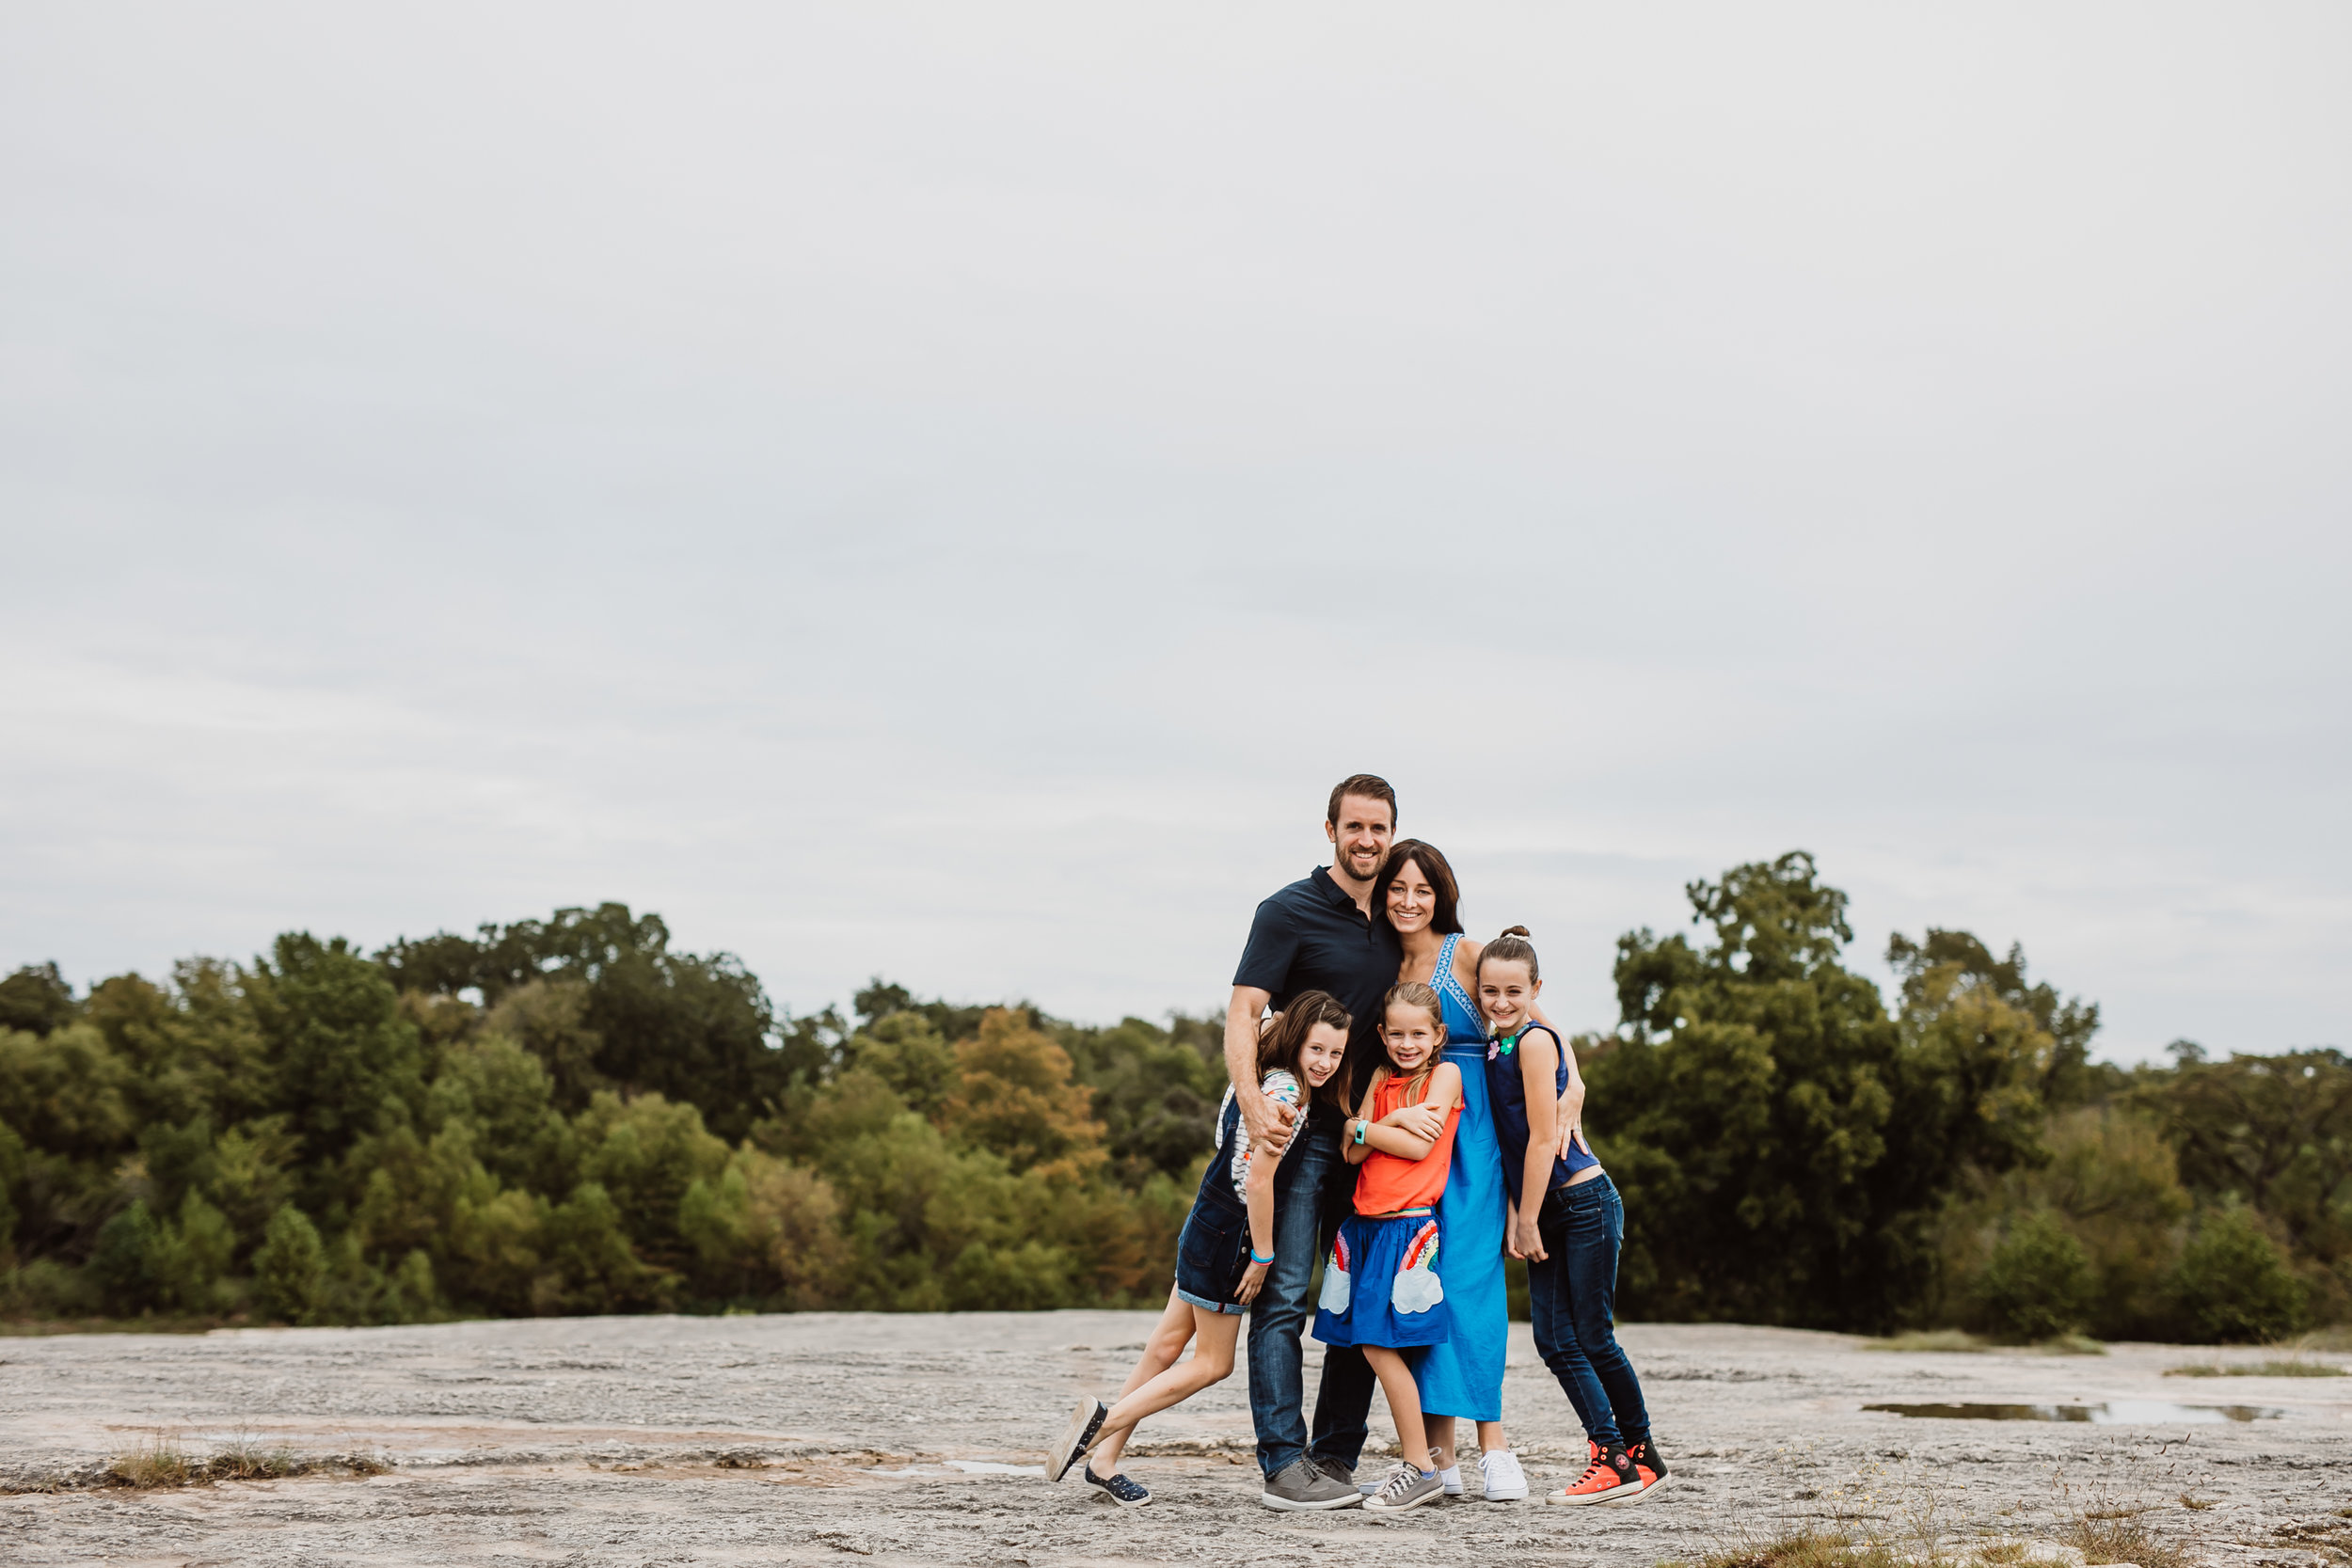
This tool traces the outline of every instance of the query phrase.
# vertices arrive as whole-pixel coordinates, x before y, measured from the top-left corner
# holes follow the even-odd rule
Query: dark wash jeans
[[[1250,1399],[1260,1467],[1268,1480],[1310,1452],[1354,1469],[1368,1435],[1368,1416],[1376,1380],[1360,1351],[1350,1347],[1327,1347],[1311,1436],[1304,1418],[1302,1335],[1312,1313],[1310,1288],[1315,1263],[1327,1246],[1334,1221],[1333,1193],[1352,1195],[1356,1171],[1343,1160],[1339,1141],[1340,1116],[1312,1117],[1286,1150],[1276,1184],[1275,1260],[1251,1308],[1248,1349]]]
[[[1605,1175],[1581,1184],[1555,1188],[1547,1196],[1537,1221],[1547,1259],[1529,1263],[1532,1325],[1536,1348],[1565,1391],[1591,1440],[1606,1447],[1647,1440],[1649,1426],[1638,1379],[1613,1335],[1613,1294],[1624,1227],[1622,1200],[1610,1179]]]

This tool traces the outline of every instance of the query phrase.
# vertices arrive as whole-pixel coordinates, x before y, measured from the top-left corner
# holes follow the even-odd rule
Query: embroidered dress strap
[[[1484,1052],[1486,1033],[1482,1013],[1461,984],[1454,967],[1454,955],[1462,935],[1454,933],[1445,936],[1433,970],[1431,983],[1439,994],[1448,1033],[1447,1049],[1457,1050],[1473,1046]]]

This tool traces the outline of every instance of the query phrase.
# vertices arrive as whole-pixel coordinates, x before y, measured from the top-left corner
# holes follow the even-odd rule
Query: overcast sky
[[[1854,960],[1878,976],[1889,930],[1963,926],[2106,1009],[2105,1054],[2132,1061],[2184,1035],[2217,1050],[2352,1043],[2352,10],[2341,5],[1894,7],[127,6],[14,3],[0,22],[0,966],[56,958],[77,983],[198,952],[246,957],[296,926],[369,943],[612,898],[663,913],[685,946],[735,950],[796,1010],[842,1000],[873,972],[962,1001],[1018,995],[1089,1021],[1220,1006],[1255,900],[1321,860],[1324,792],[1359,768],[1395,781],[1404,826],[1454,855],[1472,932],[1532,927],[1564,1022],[1608,1026],[1616,933],[1685,925],[1684,881],[1802,847],[1853,897]]]

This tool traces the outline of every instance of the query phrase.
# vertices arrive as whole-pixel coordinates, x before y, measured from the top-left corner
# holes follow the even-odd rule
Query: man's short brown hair
[[[1353,775],[1340,782],[1330,793],[1326,822],[1336,829],[1343,799],[1350,795],[1385,801],[1391,814],[1391,829],[1394,830],[1397,815],[1396,798],[1392,787],[1382,778],[1368,773]]]

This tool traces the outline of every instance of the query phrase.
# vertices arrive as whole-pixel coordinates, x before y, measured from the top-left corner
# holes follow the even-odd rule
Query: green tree
[[[78,1159],[109,1160],[129,1150],[137,1126],[125,1094],[132,1073],[96,1028],[76,1022],[42,1037],[22,1032],[0,1032],[0,1119],[8,1122],[34,1148]]]
[[[2056,1215],[2043,1209],[2018,1219],[1993,1252],[1976,1286],[1981,1306],[1996,1332],[2016,1339],[2033,1342],[2080,1331],[2096,1301],[2097,1280],[2087,1252]]]
[[[98,1232],[88,1266],[109,1311],[121,1315],[142,1313],[160,1304],[167,1288],[164,1257],[166,1238],[144,1201],[135,1200],[104,1222]]]
[[[2232,1204],[2207,1214],[2183,1254],[2172,1283],[2183,1324],[2189,1338],[2199,1341],[2262,1342],[2281,1338],[2301,1326],[2306,1293],[2277,1245],[2244,1207]]]
[[[272,1320],[299,1324],[312,1321],[327,1285],[327,1261],[322,1238],[310,1219],[291,1202],[280,1206],[269,1218],[262,1240],[252,1259],[258,1307]]]
[[[727,1146],[705,1131],[699,1112],[691,1104],[672,1104],[658,1093],[626,1101],[609,1092],[598,1095],[575,1124],[581,1177],[598,1189],[618,1214],[623,1230],[640,1256],[666,1269],[685,1265],[690,1249],[678,1227],[680,1204],[694,1182],[719,1180],[728,1164]]]
[[[2087,1255],[2095,1286],[2085,1326],[2103,1338],[2161,1338],[2174,1332],[2164,1295],[2179,1253],[2183,1227],[2193,1202],[2178,1178],[2175,1154],[2151,1118],[2123,1105],[2076,1107],[2051,1119],[2043,1137],[2043,1156],[1983,1180],[1978,1192],[1950,1211],[1943,1234],[1944,1264],[1957,1298],[1964,1298],[2010,1217],[2046,1212],[2058,1216]]]
[[[579,1183],[566,1201],[554,1207],[541,1227],[547,1253],[560,1278],[564,1310],[596,1313],[657,1307],[666,1302],[675,1282],[661,1271],[647,1267],[631,1249],[621,1211],[600,1184],[592,1180]]]
[[[247,982],[252,1005],[274,1071],[277,1111],[285,1117],[306,1161],[317,1168],[332,1166],[362,1135],[377,1127],[389,1111],[421,1101],[423,1065],[417,1030],[402,1014],[397,992],[381,970],[340,938],[323,942],[306,933],[290,933],[278,938],[270,959],[258,961]]]
[[[2099,1027],[2099,1006],[2061,995],[2047,982],[2028,983],[2023,944],[2012,942],[2005,959],[1995,959],[1988,946],[1970,932],[1930,927],[1918,943],[1897,932],[1890,937],[1886,961],[1902,976],[1906,1008],[1918,1006],[1931,989],[1949,994],[1981,990],[2030,1017],[2050,1043],[2038,1087],[2042,1103],[2055,1108],[2080,1104],[2092,1089],[2093,1077],[2089,1061],[2090,1045]]]
[[[1092,1096],[1073,1079],[1073,1065],[1063,1049],[1034,1026],[1024,1010],[991,1009],[980,1021],[977,1037],[956,1045],[957,1086],[939,1111],[940,1123],[952,1136],[1002,1156],[1015,1172],[1059,1163],[1074,1172],[1089,1171],[1103,1162],[1103,1128],[1091,1116]]]
[[[1166,1030],[1131,1016],[1106,1030],[1051,1025],[1053,1032],[1072,1057],[1077,1078],[1092,1091],[1092,1115],[1105,1126],[1104,1141],[1121,1183],[1136,1187],[1155,1173],[1181,1178],[1215,1145],[1216,1111],[1225,1083],[1221,1023],[1177,1015]]]
[[[226,1307],[229,1294],[227,1280],[235,1253],[236,1236],[226,1216],[193,1189],[185,1194],[165,1240],[160,1271],[165,1292],[181,1310],[193,1313],[211,1313]]]
[[[0,1030],[15,1030],[43,1037],[73,1021],[77,1011],[71,986],[65,982],[54,961],[46,964],[23,966],[0,981]]]
[[[2214,1199],[2236,1196],[2279,1224],[2299,1247],[2328,1263],[2352,1254],[2352,1234],[2345,1218],[2352,1202],[2352,1058],[2331,1048],[2293,1052],[2269,1056],[2233,1054],[2227,1062],[2208,1062],[2190,1045],[2176,1070],[2147,1083],[2133,1097],[2154,1115],[2180,1150],[2181,1174],[2192,1190]]]
[[[591,998],[589,984],[575,977],[539,978],[507,990],[485,1019],[485,1034],[513,1039],[541,1063],[548,1080],[552,1101],[569,1113],[584,1109],[595,1094],[614,1087],[597,1065],[605,1050],[601,1036],[586,1022]]]
[[[377,957],[397,985],[435,993],[477,989],[494,1010],[509,992],[541,980],[567,977],[587,987],[573,1028],[595,1037],[589,1071],[574,1074],[551,1061],[561,1093],[588,1095],[605,1085],[695,1105],[721,1137],[739,1139],[790,1085],[796,1063],[779,1046],[775,1019],[758,981],[730,954],[700,956],[670,951],[667,925],[656,914],[633,915],[626,904],[607,903],[595,909],[562,908],[550,920],[483,925],[473,940],[442,933],[419,941],[395,941]],[[532,1045],[528,1029],[504,1024]]]
[[[18,1204],[25,1178],[26,1153],[22,1140],[5,1120],[0,1120],[0,1266],[12,1266],[17,1260],[16,1245],[20,1214]]]
[[[1621,1280],[1629,1312],[1864,1329],[1894,1323],[1919,1310],[1935,1280],[1937,1221],[1972,1164],[1998,1167],[2030,1148],[2035,1103],[2019,1080],[2039,1066],[2032,1021],[1994,997],[1942,998],[1920,1015],[1890,1019],[1875,987],[1839,961],[1851,937],[1843,892],[1820,882],[1811,856],[1798,851],[1688,885],[1694,921],[1711,931],[1704,945],[1638,930],[1619,941],[1620,1034],[1587,1063],[1589,1125],[1627,1199],[1629,1233]]]

